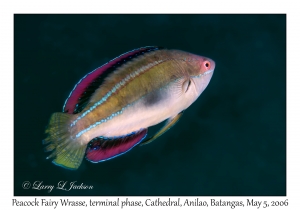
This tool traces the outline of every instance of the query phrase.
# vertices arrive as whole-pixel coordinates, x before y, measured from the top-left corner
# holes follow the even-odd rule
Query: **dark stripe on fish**
[[[118,57],[110,61],[104,65],[96,69],[85,76],[78,82],[70,94],[68,98],[65,103],[63,110],[65,113],[76,114],[80,112],[85,108],[91,97],[97,89],[101,86],[104,81],[104,79],[121,66],[129,61],[133,60],[133,59],[150,52],[158,50],[163,49],[163,47],[156,47],[150,46],[152,47],[145,47],[133,50]],[[87,86],[83,89],[82,86]]]

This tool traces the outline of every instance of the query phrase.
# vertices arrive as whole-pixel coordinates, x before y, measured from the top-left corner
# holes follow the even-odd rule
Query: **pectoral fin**
[[[174,125],[175,125],[183,114],[183,111],[181,112],[174,117],[173,118],[169,118],[164,126],[153,136],[146,139],[141,143],[140,142],[141,147],[143,145],[149,144],[150,143],[163,134],[167,131]]]

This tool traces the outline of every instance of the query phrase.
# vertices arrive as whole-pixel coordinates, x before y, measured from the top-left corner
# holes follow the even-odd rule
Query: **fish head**
[[[195,99],[200,96],[201,92],[202,93],[209,83],[211,79],[216,65],[214,61],[212,59],[202,56],[198,56],[194,55],[190,64],[191,65],[188,71],[191,87],[190,89],[189,87],[189,93],[186,93],[192,95]]]

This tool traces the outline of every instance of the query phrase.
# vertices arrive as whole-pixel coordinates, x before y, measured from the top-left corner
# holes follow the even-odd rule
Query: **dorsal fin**
[[[155,51],[163,48],[162,47],[147,46],[130,51],[119,56],[84,76],[75,86],[69,95],[63,107],[63,112],[71,114],[75,114],[81,112],[84,108],[92,95],[95,91],[103,82],[105,78],[117,68],[127,62],[135,58],[148,52]]]
[[[90,161],[95,163],[111,159],[127,152],[142,141],[146,136],[147,134],[147,129],[141,129],[141,130],[125,136],[117,137],[113,139],[109,138],[110,139],[106,139],[102,137],[94,138],[88,145],[86,151],[86,159]]]

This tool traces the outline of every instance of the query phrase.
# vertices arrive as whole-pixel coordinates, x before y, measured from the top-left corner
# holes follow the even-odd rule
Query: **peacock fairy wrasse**
[[[125,153],[137,145],[144,145],[150,143],[165,132],[178,121],[182,114],[199,96],[207,86],[213,74],[215,64],[213,60],[205,57],[178,50],[171,50],[158,47],[143,47],[123,54],[84,76],[75,86],[64,104],[63,113],[53,113],[46,131],[47,137],[44,141],[46,151],[53,151],[48,157],[52,159],[54,164],[70,169],[78,169],[85,155],[87,160],[96,163],[113,158]],[[147,137],[148,127],[158,124],[166,119],[165,125],[154,135]]]

